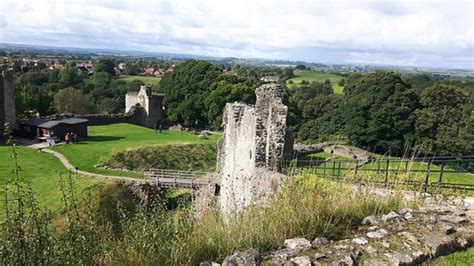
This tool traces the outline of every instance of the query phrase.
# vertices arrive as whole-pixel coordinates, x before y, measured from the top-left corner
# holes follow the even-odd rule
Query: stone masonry
[[[284,176],[278,173],[282,165],[285,146],[290,146],[285,144],[287,108],[282,101],[283,91],[277,84],[267,84],[260,87],[256,90],[257,100],[255,106],[238,103],[228,103],[225,107],[223,117],[224,132],[218,146],[217,172],[219,177],[220,191],[218,200],[221,212],[225,215],[241,211],[246,207],[252,204],[258,204],[273,192],[279,190],[281,181]]]
[[[165,123],[165,118],[162,101],[163,101],[164,94],[152,93],[151,87],[145,86],[141,86],[139,92],[131,92],[127,93],[125,101],[126,103],[125,112],[128,113],[139,106],[143,111],[141,125],[152,128],[156,125]]]
[[[9,123],[13,129],[17,127],[16,118],[15,99],[13,83],[13,78],[10,72],[3,71],[0,80],[0,140],[3,136],[4,128],[4,123]]]

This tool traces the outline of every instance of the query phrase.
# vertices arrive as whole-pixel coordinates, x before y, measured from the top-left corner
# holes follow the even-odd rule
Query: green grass
[[[389,171],[388,178],[389,181],[400,181],[407,177],[411,180],[415,180],[421,182],[425,182],[428,166],[428,162],[412,161],[407,162],[391,161],[388,166]],[[322,161],[317,167],[313,161],[313,169],[303,171],[319,176],[335,176],[347,178],[354,177],[354,173],[355,162],[327,162],[325,171]],[[377,180],[381,181],[385,180],[387,164],[386,159],[395,160],[401,158],[379,155],[375,155],[377,160],[362,166],[358,169],[357,177],[362,180]],[[448,173],[456,169],[452,166],[445,165],[444,169],[445,171],[442,176],[442,182],[446,183],[463,184],[474,184],[474,175],[469,173]],[[300,157],[299,160],[324,160],[330,158],[335,157],[332,153],[318,152]],[[440,171],[442,166],[433,164],[430,167],[429,182],[438,182],[441,174],[433,171]],[[336,159],[341,161],[348,160],[347,158],[336,156]],[[407,175],[404,169],[409,169],[411,172]],[[309,163],[305,162],[301,162],[297,165],[303,164],[308,165]],[[347,169],[338,171],[338,167]]]
[[[335,94],[342,94],[343,92],[343,87],[339,86],[338,83],[340,79],[344,78],[345,77],[339,75],[322,72],[306,70],[295,70],[294,73],[296,77],[289,80],[293,80],[293,84],[290,84],[288,79],[287,82],[287,86],[290,87],[297,86],[301,86],[301,81],[304,80],[311,82],[314,81],[320,82],[324,82],[327,78],[328,79],[330,80]]]
[[[181,144],[190,143],[217,143],[219,136],[213,135],[206,139],[200,139],[197,135],[187,132],[182,132],[165,130],[160,134],[151,129],[130,124],[119,123],[121,124],[116,124],[97,126],[89,126],[89,136],[86,140],[81,141],[77,144],[56,146],[53,149],[65,155],[72,164],[82,170],[92,172],[104,174],[139,177],[143,175],[140,174],[127,172],[119,172],[108,170],[98,169],[94,166],[99,164],[101,160],[105,160],[114,153],[125,149],[136,148],[153,145]]]
[[[206,171],[210,172],[215,171],[217,148],[214,142],[209,144],[195,144],[159,145],[123,150],[115,153],[107,159],[101,161],[101,165],[117,168],[142,171],[146,171],[151,168],[191,171]]]
[[[36,196],[39,203],[40,207],[47,208],[55,214],[59,212],[63,207],[62,195],[59,186],[59,179],[58,172],[67,177],[68,173],[67,169],[63,167],[59,160],[53,156],[42,152],[25,147],[17,146],[18,158],[18,162],[21,169],[20,176],[25,181],[31,181],[32,189]],[[10,146],[0,146],[0,180],[2,187],[0,191],[1,199],[3,200],[5,195],[3,185],[8,181],[14,180],[14,163]],[[78,177],[75,182],[75,188],[77,192],[79,200],[85,199],[85,193],[87,189],[96,186],[101,186],[107,182],[88,178],[82,178]],[[0,213],[0,217],[4,217],[5,213],[4,202],[1,201]],[[14,189],[10,185],[8,189]]]
[[[322,152],[316,152],[318,153],[313,153],[302,156],[297,159],[300,160],[322,160],[330,158],[335,158],[339,160],[342,160],[347,159],[347,158],[340,156],[335,155],[330,153]]]
[[[450,255],[441,257],[434,260],[426,264],[426,265],[437,266],[464,266],[473,265],[472,260],[473,262],[474,254],[474,248],[469,248],[468,250],[461,252],[454,253]]]
[[[116,77],[117,80],[122,80],[127,82],[131,82],[135,80],[139,80],[143,82],[146,85],[151,85],[155,87],[158,86],[159,82],[160,82],[161,78],[156,77],[142,76],[121,75]]]

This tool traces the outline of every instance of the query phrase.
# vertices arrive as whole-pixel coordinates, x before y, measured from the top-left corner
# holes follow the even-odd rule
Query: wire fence
[[[371,183],[388,186],[393,186],[397,184],[403,184],[416,187],[420,187],[426,191],[430,188],[440,188],[470,190],[474,190],[474,155],[472,156],[444,157],[419,157],[406,159],[394,158],[373,158],[365,160],[349,159],[326,159],[304,160],[293,160],[285,163],[283,170],[286,174],[298,174],[303,173],[336,179],[349,178],[357,182],[366,183]]]

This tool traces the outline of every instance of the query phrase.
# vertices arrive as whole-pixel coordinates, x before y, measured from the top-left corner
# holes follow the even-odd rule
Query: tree
[[[169,119],[176,123],[182,123],[187,126],[204,126],[208,124],[204,102],[209,93],[209,89],[211,85],[218,77],[222,73],[221,69],[214,65],[205,61],[197,60],[189,60],[177,66],[173,72],[165,74],[160,82],[160,88],[164,93],[164,104],[166,108]]]
[[[295,68],[295,69],[300,70],[305,70],[306,68],[306,66],[304,65],[297,65]]]
[[[77,84],[76,83],[80,82],[80,78],[77,71],[76,67],[68,65],[60,71],[58,76],[59,78],[59,83],[61,83],[63,87],[73,86]]]
[[[207,110],[206,115],[211,126],[215,129],[220,129],[222,118],[223,109],[227,103],[236,101],[244,103],[253,104],[255,103],[255,89],[261,84],[258,80],[240,76],[222,74],[218,80],[211,85],[209,94],[205,100],[205,106]]]
[[[344,87],[345,83],[345,78],[344,80],[343,78],[339,80],[338,83],[339,86]]]
[[[58,113],[64,113],[83,114],[88,112],[89,108],[88,109],[89,104],[86,98],[81,90],[75,89],[72,87],[68,87],[57,92],[54,96],[54,104],[55,108]]]
[[[108,59],[100,59],[94,66],[93,71],[96,72],[106,72],[113,76],[115,75],[114,64],[112,60]]]
[[[133,63],[127,63],[125,66],[124,70],[124,74],[129,75],[136,75],[140,73],[140,68],[137,64]]]
[[[400,75],[390,72],[378,72],[358,78],[346,86],[347,90],[347,99],[344,108],[344,116],[346,124],[346,131],[348,139],[357,146],[379,152],[388,152],[396,154],[401,154],[404,150],[405,144],[410,145],[413,138],[413,112],[418,106],[418,97],[414,90],[406,83],[401,79]]]
[[[470,96],[469,92],[458,87],[449,85],[437,84],[422,91],[420,95],[420,99],[421,107],[415,111],[416,118],[415,122],[416,136],[416,151],[420,152],[427,155],[439,155],[443,156],[473,154],[473,149],[474,141],[469,129],[472,118],[471,113],[473,108],[468,105]]]

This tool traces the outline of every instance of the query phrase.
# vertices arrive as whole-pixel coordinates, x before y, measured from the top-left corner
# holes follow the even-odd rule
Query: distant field
[[[17,148],[18,154],[18,160],[20,168],[20,177],[26,182],[27,180],[31,181],[32,189],[36,196],[40,206],[48,208],[56,215],[63,207],[62,195],[59,186],[59,172],[66,178],[69,172],[63,166],[58,159],[51,155],[19,145]],[[0,146],[0,182],[2,186],[0,190],[0,198],[3,200],[5,195],[4,186],[5,181],[14,179],[14,163],[10,146]],[[75,180],[75,187],[79,200],[85,199],[87,189],[92,187],[104,185],[106,181],[88,178],[79,178]],[[0,220],[5,214],[4,202],[1,200],[0,215]],[[13,190],[13,186],[9,186],[9,190]]]
[[[301,81],[304,80],[311,82],[314,81],[320,82],[324,82],[327,78],[328,79],[330,80],[333,87],[334,93],[338,94],[342,94],[343,92],[343,87],[339,86],[338,83],[341,78],[345,78],[343,76],[321,72],[306,70],[295,70],[294,73],[296,77],[291,79],[293,81],[293,85],[289,83],[288,79],[287,84],[288,87],[297,86],[301,86]]]
[[[161,134],[151,129],[130,124],[121,123],[123,124],[115,124],[99,126],[89,126],[89,137],[85,140],[75,144],[55,146],[53,149],[65,155],[72,164],[82,170],[91,172],[114,175],[140,176],[139,174],[133,173],[116,172],[108,170],[98,169],[94,167],[103,158],[109,157],[114,152],[130,148],[135,148],[152,145],[180,144],[189,143],[216,143],[219,137],[215,135],[209,137],[209,139],[200,139],[198,136],[188,132],[181,132],[164,130]]]
[[[117,76],[116,79],[121,80],[128,82],[131,82],[135,80],[139,80],[146,84],[146,85],[149,84],[153,86],[157,86],[159,83],[161,79],[161,78],[156,77],[142,76],[141,76],[121,75],[119,76]]]

